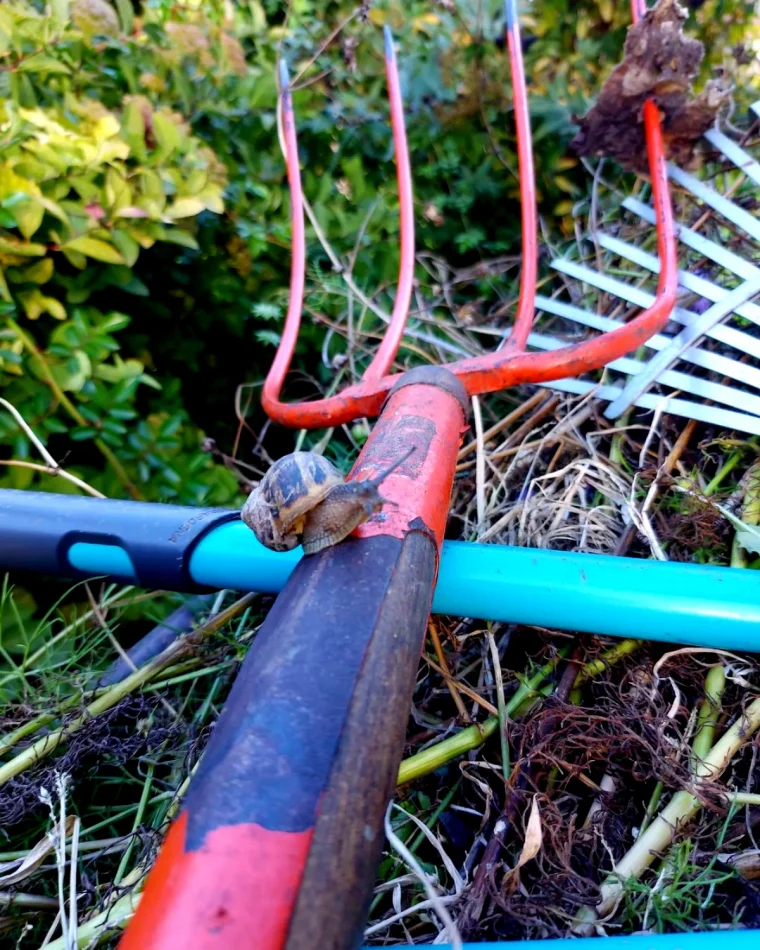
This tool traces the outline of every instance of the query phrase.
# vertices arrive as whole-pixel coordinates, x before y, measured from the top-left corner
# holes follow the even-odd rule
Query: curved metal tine
[[[412,177],[408,149],[399,74],[391,29],[386,25],[384,31],[386,75],[390,107],[399,198],[400,230],[400,255],[399,272],[392,315],[380,346],[362,377],[366,381],[379,380],[389,372],[403,336],[410,306],[415,262],[415,236]]]
[[[285,60],[279,60],[280,93],[279,100],[279,111],[282,130],[284,155],[291,198],[291,274],[288,307],[281,340],[263,386],[262,401],[265,405],[277,402],[294,353],[301,321],[305,280],[305,232],[303,200],[298,154],[298,147],[290,88],[289,72]]]
[[[535,300],[537,281],[537,205],[531,129],[518,17],[517,0],[505,0],[504,9],[507,40],[510,58],[518,156],[518,173],[520,190],[521,212],[522,265],[517,310],[512,330],[502,351],[524,351],[535,317]]]
[[[381,345],[363,376],[363,380],[378,380],[388,372],[401,342],[408,314],[413,282],[414,256],[414,217],[412,184],[398,69],[390,30],[385,27],[386,74],[389,94],[399,193],[401,242],[399,279],[392,316]],[[296,129],[287,65],[282,59],[279,64],[280,86],[280,108],[284,154],[291,196],[291,276],[288,308],[281,341],[264,385],[263,401],[276,404],[292,359],[300,327],[304,297],[306,261],[304,208]]]

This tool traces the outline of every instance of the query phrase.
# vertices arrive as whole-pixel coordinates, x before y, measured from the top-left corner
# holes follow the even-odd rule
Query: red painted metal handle
[[[507,37],[511,66],[520,171],[523,257],[519,299],[513,332],[502,350],[449,364],[447,368],[461,380],[469,395],[502,390],[518,383],[545,382],[593,371],[631,351],[665,326],[676,303],[677,263],[675,236],[662,134],[656,105],[649,100],[644,107],[644,121],[657,225],[660,276],[654,304],[625,325],[605,335],[550,352],[528,353],[524,349],[533,319],[536,277],[536,203],[528,104],[515,0],[507,0]],[[402,259],[396,305],[388,333],[363,379],[334,396],[308,403],[285,403],[279,398],[296,342],[301,316],[304,281],[303,205],[295,126],[288,86],[282,89],[282,103],[286,124],[286,154],[293,226],[293,251],[290,304],[282,340],[264,387],[261,403],[272,420],[291,427],[318,428],[345,423],[359,417],[377,416],[387,395],[399,376],[387,374],[403,333],[413,260],[411,183],[401,109],[396,61],[392,53],[386,59],[399,184],[402,243]],[[631,0],[634,21],[639,19],[645,7],[643,0]]]

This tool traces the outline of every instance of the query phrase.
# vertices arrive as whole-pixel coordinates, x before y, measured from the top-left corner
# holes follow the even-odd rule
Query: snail
[[[414,452],[413,448],[373,479],[347,482],[335,466],[322,455],[309,452],[295,452],[280,459],[273,465],[249,496],[241,512],[242,519],[265,547],[276,551],[290,551],[301,541],[305,555],[313,554],[340,542],[387,502],[378,491],[383,480]]]

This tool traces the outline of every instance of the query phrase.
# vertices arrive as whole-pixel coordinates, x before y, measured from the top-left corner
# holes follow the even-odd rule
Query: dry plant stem
[[[477,446],[476,463],[476,495],[477,527],[479,533],[482,528],[485,517],[485,458],[482,415],[478,396],[474,395],[471,399]]]
[[[495,436],[541,403],[546,397],[548,391],[541,389],[514,410],[483,433],[483,440],[486,444]],[[456,461],[460,462],[477,448],[477,439],[470,442],[459,451]]]
[[[429,620],[428,630],[430,638],[433,644],[440,667],[440,672],[450,693],[459,713],[461,719],[465,722],[470,723],[471,719],[463,702],[460,695],[458,685],[452,677],[448,665],[445,654],[443,650],[435,623]]]
[[[108,625],[104,614],[92,593],[89,583],[85,583],[85,588],[94,614],[98,624],[105,633],[118,656],[122,659],[133,672],[137,670],[136,666],[113,634]],[[177,713],[165,697],[161,696],[160,701],[169,714],[176,722],[179,718]]]
[[[38,450],[48,465],[44,466],[24,461],[8,460],[3,462],[7,465],[16,465],[62,477],[94,497],[104,498],[105,496],[82,480],[61,468],[15,407],[5,399],[0,398],[0,402],[11,414]]]
[[[631,878],[638,878],[657,856],[661,855],[680,831],[702,807],[700,799],[689,791],[681,790],[674,795],[670,802],[640,837],[618,864],[602,885],[600,902],[596,908],[583,908],[576,920],[572,933],[587,934],[593,932],[593,921],[610,913],[622,895],[625,881]],[[760,698],[756,698],[695,768],[695,786],[716,780],[728,766],[732,758],[760,727]]]
[[[32,337],[25,332],[14,320],[8,317],[8,323],[29,352],[36,358],[43,372],[46,381],[55,397],[74,421],[79,425],[85,427],[88,423],[61,389],[54,377],[43,354],[39,349]],[[122,485],[131,497],[136,500],[141,500],[141,495],[130,479],[128,474],[110,448],[101,439],[95,438],[94,444],[108,462]]]
[[[465,684],[452,679],[453,685],[458,694],[466,696],[493,716],[497,716],[498,712],[497,708],[487,700]],[[446,671],[428,656],[423,654],[424,661],[437,673],[446,681]],[[467,721],[472,721],[469,717]],[[465,712],[469,716],[465,708]]]
[[[507,786],[510,778],[510,762],[509,741],[507,733],[508,718],[505,701],[503,681],[499,651],[492,633],[489,629],[487,635],[492,661],[497,697],[498,714],[503,776]]]
[[[88,704],[82,714],[68,723],[62,728],[42,737],[0,768],[0,786],[47,757],[72,734],[78,731],[93,717],[113,707],[191,649],[191,645],[218,630],[252,603],[256,595],[248,594],[202,626],[198,627],[191,636],[183,637],[176,641],[161,654],[120,682],[102,692],[97,698]]]
[[[449,939],[452,950],[462,950],[462,943],[458,928],[451,917],[442,898],[433,888],[428,876],[412,853],[393,831],[390,820],[390,813],[395,804],[390,801],[385,818],[385,830],[386,836],[394,851],[398,854],[399,858],[409,866],[422,884],[431,906],[439,917],[445,929],[446,935]]]
[[[77,947],[83,949],[92,947],[99,943],[105,936],[125,928],[135,913],[141,894],[136,887],[129,893],[107,905],[105,909],[89,920],[79,925],[77,929]],[[148,868],[142,867],[137,869],[121,883],[135,885],[147,872]],[[47,944],[46,950],[68,950],[65,940],[61,937]]]

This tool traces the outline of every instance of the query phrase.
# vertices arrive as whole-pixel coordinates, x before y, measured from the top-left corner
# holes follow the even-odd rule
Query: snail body
[[[260,543],[273,551],[290,551],[301,542],[305,555],[314,554],[341,541],[382,507],[385,502],[378,489],[382,481],[412,453],[413,449],[374,479],[347,482],[335,466],[323,456],[309,452],[296,452],[279,459],[268,471],[257,487],[252,491],[241,512],[242,519],[253,531]]]

